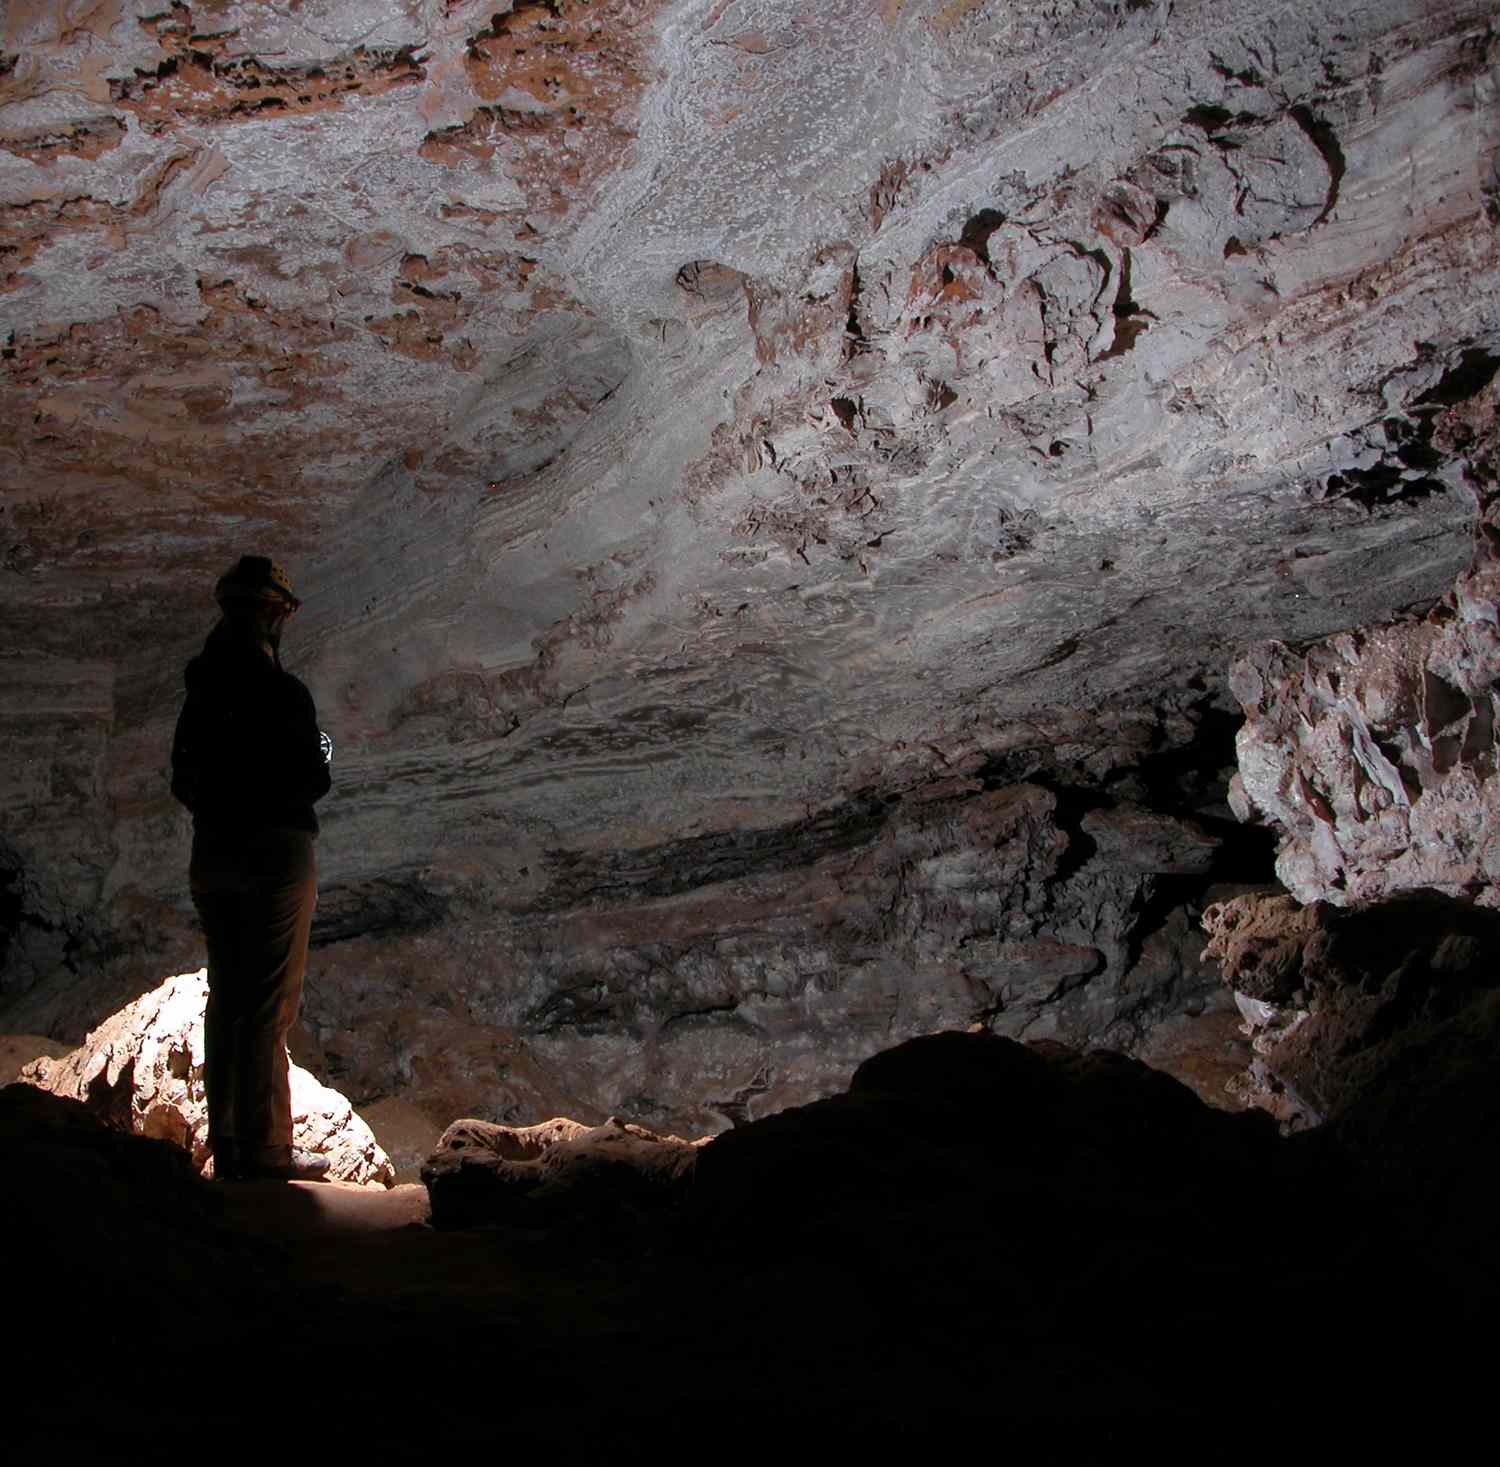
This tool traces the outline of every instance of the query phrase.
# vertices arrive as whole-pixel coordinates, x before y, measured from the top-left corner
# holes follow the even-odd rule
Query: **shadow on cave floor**
[[[163,1428],[270,1445],[305,1418],[375,1461],[449,1450],[545,1447],[551,1457],[703,1454],[755,1442],[876,1446],[910,1432],[929,1442],[980,1425],[1111,1434],[1143,1420],[1225,1416],[1249,1389],[1290,1392],[1290,1406],[1340,1416],[1381,1381],[1382,1410],[1483,1397],[1490,1355],[1470,1345],[1496,1305],[1490,1111],[1465,1087],[1463,1114],[1427,1109],[1421,1193],[1359,1169],[1318,1133],[1284,1140],[1267,1116],[1211,1111],[1175,1082],[1124,1056],[951,1033],[912,1041],[865,1063],[847,1093],[728,1132],[701,1151],[690,1185],[663,1211],[606,1202],[443,1231],[426,1225],[420,1188],[372,1194],[334,1184],[219,1186],[201,1181],[180,1149],[107,1130],[75,1104],[19,1085],[0,1090],[0,1162],[10,1186],[0,1223],[13,1337],[29,1346],[10,1367],[15,1443],[104,1453],[111,1461],[160,1460]]]

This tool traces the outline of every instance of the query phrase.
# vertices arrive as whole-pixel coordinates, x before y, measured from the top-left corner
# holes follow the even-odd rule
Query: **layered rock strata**
[[[557,855],[543,897],[517,912],[482,868],[442,885],[393,879],[355,894],[336,886],[323,891],[295,1056],[361,1105],[389,1096],[419,1108],[439,1130],[459,1114],[516,1126],[563,1113],[597,1124],[613,1113],[657,1129],[700,1135],[838,1090],[861,1061],[893,1039],[975,1023],[1002,1033],[1135,1048],[1178,1016],[1230,1004],[1195,932],[1201,905],[1263,876],[1269,856],[1262,834],[1237,828],[1221,798],[1232,751],[1229,718],[1198,694],[1153,716],[1103,712],[944,739],[945,780],[925,780],[923,762],[835,808],[774,829],[701,838],[587,860]],[[34,1031],[83,1025],[103,986],[92,981],[12,1007],[17,1022]]]
[[[1439,594],[1463,555],[1462,454],[1425,441],[1423,397],[1468,359],[1495,351],[1491,3],[1304,5],[1062,3],[1044,17],[999,4],[759,5],[752,19],[703,2],[278,8],[243,4],[101,7],[64,26],[32,6],[8,15],[0,42],[0,218],[7,255],[3,352],[7,733],[26,745],[3,792],[18,917],[13,985],[50,977],[85,945],[141,941],[174,908],[182,829],[159,776],[181,665],[203,628],[211,579],[253,538],[295,564],[307,600],[298,658],[342,751],[325,855],[329,877],[372,898],[391,875],[453,879],[475,861],[530,897],[552,850],[587,855],[775,825],[858,790],[861,768],[910,762],[978,717],[1000,724],[1180,685],[1249,637],[1321,634]],[[52,711],[23,691],[40,683],[89,689],[86,705]]]
[[[208,627],[212,579],[243,549],[290,561],[308,604],[286,646],[339,748],[322,845],[326,990],[310,995],[315,1045],[366,1094],[419,1090],[444,1122],[493,1096],[494,1120],[619,1113],[694,1130],[826,1092],[882,1042],[944,1023],[1121,1043],[1202,992],[1187,907],[1162,915],[1173,861],[1149,820],[1193,813],[1128,790],[1127,763],[1192,743],[1172,722],[1197,698],[1222,707],[1222,663],[1251,640],[1299,644],[1436,600],[1468,558],[1473,479],[1491,430],[1476,418],[1500,351],[1493,0],[999,4],[669,0],[171,5],[130,1],[80,10],[13,5],[0,24],[0,712],[0,979],[9,1027],[76,1037],[166,973],[197,965],[183,878],[188,830],[162,779],[182,665]],[[983,836],[994,795],[1034,783],[1060,799],[1018,839]],[[1429,731],[1441,739],[1484,742],[1476,711]],[[1097,733],[1110,719],[1162,725],[1143,742]],[[991,876],[1021,904],[998,914],[981,889]],[[811,913],[813,943],[773,914]]]
[[[1097,774],[1087,786],[1067,783],[1051,741],[966,757],[951,780],[849,802],[841,811],[757,838],[699,840],[606,862],[569,864],[556,909],[485,919],[460,903],[424,933],[343,940],[318,950],[304,1010],[310,1032],[307,1059],[356,1097],[398,1091],[438,1117],[467,1114],[511,1125],[562,1112],[596,1124],[615,1113],[654,1128],[701,1136],[837,1091],[870,1053],[903,1037],[971,1024],[1012,1036],[1134,1047],[1172,1016],[1227,1004],[1213,964],[1200,961],[1196,911],[1264,871],[1269,852],[1260,840],[1242,838],[1210,793],[1228,773],[1166,759],[1155,789],[1128,770],[1125,733],[1099,738]],[[1134,757],[1149,757],[1151,726],[1135,727]]]

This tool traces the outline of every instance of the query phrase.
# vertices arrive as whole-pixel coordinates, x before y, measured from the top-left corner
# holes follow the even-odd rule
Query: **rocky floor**
[[[976,1035],[937,1035],[887,1052],[864,1066],[845,1095],[743,1127],[709,1144],[683,1203],[659,1216],[590,1204],[543,1227],[431,1228],[416,1189],[214,1187],[192,1176],[179,1150],[102,1130],[71,1103],[19,1086],[0,1091],[0,1143],[6,1175],[26,1177],[4,1212],[13,1330],[28,1346],[12,1366],[14,1439],[30,1452],[107,1447],[114,1461],[159,1454],[164,1423],[193,1440],[340,1443],[372,1457],[542,1447],[567,1461],[602,1452],[674,1458],[793,1442],[862,1450],[911,1433],[935,1447],[964,1430],[1065,1433],[1082,1460],[1150,1420],[1233,1420],[1276,1403],[1277,1420],[1338,1422],[1377,1389],[1387,1416],[1424,1414],[1479,1389],[1489,1358],[1472,1340],[1500,1297],[1493,1255],[1494,1177],[1477,1126],[1446,1104],[1450,1078],[1438,1070],[1411,1088],[1418,1121],[1389,1123],[1390,1159],[1426,1155],[1420,1189],[1342,1148],[1335,1129],[1284,1140],[1266,1116],[1221,1114],[1132,1060]]]

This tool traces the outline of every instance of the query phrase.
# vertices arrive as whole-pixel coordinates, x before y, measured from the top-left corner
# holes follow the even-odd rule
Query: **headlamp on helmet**
[[[297,610],[301,603],[292,590],[289,578],[283,568],[267,557],[247,555],[241,557],[234,567],[218,580],[215,589],[215,599],[222,606],[231,601],[258,600],[279,603],[289,616]]]

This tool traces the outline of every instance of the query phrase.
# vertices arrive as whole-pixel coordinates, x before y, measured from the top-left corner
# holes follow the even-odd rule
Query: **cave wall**
[[[1056,762],[1056,727],[1031,743],[972,757],[954,777],[861,796],[780,831],[695,838],[656,850],[577,863],[533,910],[480,916],[461,903],[421,934],[352,937],[317,949],[304,1014],[315,1065],[355,1097],[403,1091],[438,1115],[472,1114],[512,1124],[559,1112],[599,1121],[612,1112],[688,1134],[709,1133],[835,1092],[856,1065],[893,1042],[942,1029],[965,1028],[1133,1050],[1181,1015],[1233,1009],[1215,966],[1201,961],[1197,911],[1268,870],[1268,844],[1241,838],[1219,796],[1228,769],[1188,767],[1177,749],[1160,760],[1180,777],[1146,789],[1136,772],[1164,742],[1161,726],[1142,719],[1065,730],[1094,756],[1094,774]],[[1182,719],[1208,725],[1207,750],[1223,755],[1225,718],[1194,711]]]
[[[1500,902],[1500,780],[1497,775],[1495,687],[1500,679],[1500,532],[1493,453],[1496,361],[1474,359],[1428,394],[1437,440],[1463,443],[1471,452],[1470,480],[1479,503],[1473,564],[1427,615],[1344,632],[1296,650],[1274,641],[1250,647],[1231,667],[1230,683],[1247,716],[1237,741],[1239,769],[1230,791],[1236,815],[1272,826],[1279,838],[1276,874],[1301,902],[1362,905],[1416,892],[1436,892],[1491,908]]]
[[[7,1026],[71,1036],[163,973],[197,966],[183,877],[188,829],[162,775],[183,665],[210,625],[212,579],[248,547],[286,560],[307,603],[286,645],[337,744],[306,1041],[368,1090],[426,1085],[433,1097],[509,1084],[516,1107],[572,1095],[577,1115],[683,1092],[699,1126],[841,1084],[867,1042],[958,1022],[1128,1044],[1202,988],[1185,902],[1247,873],[1206,771],[1227,771],[1228,660],[1266,638],[1291,645],[1431,606],[1468,564],[1499,326],[1492,2],[1238,3],[716,0],[152,5],[122,4],[8,7],[0,27],[0,720],[7,752],[0,790],[0,996]],[[1469,438],[1444,425],[1473,404]]]

